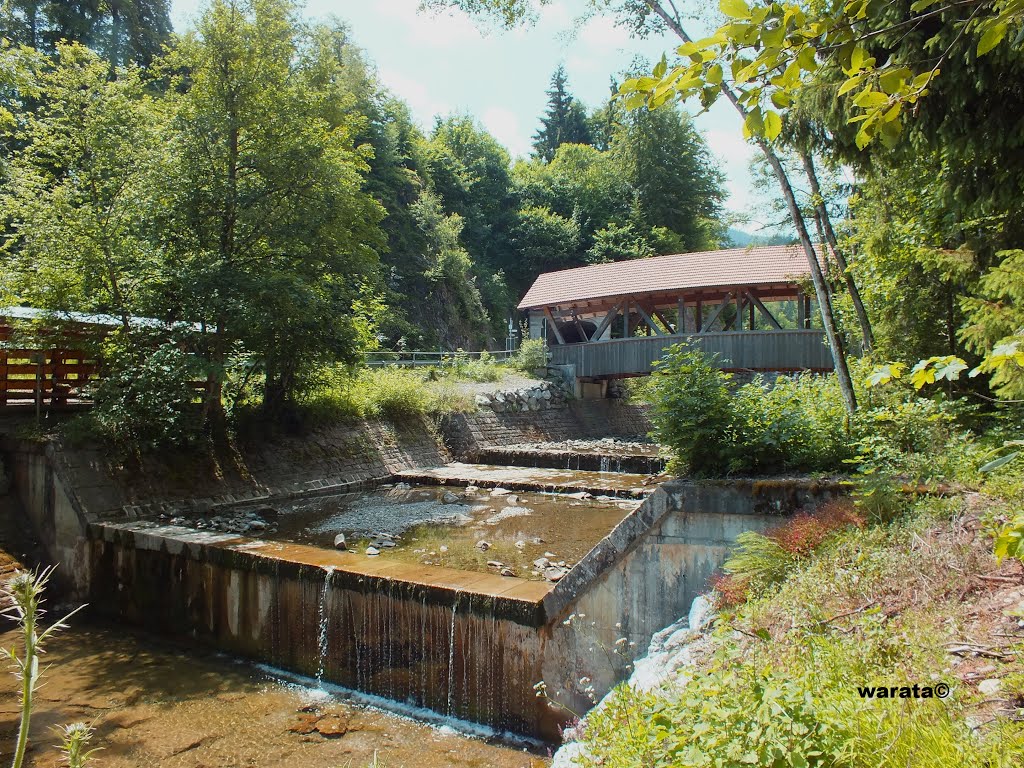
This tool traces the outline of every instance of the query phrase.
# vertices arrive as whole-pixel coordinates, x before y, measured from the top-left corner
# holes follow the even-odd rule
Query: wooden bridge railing
[[[86,385],[97,377],[98,363],[83,351],[68,349],[7,349],[0,347],[0,406],[22,403],[38,403],[42,405],[65,405],[80,398]]]
[[[801,370],[828,371],[833,367],[831,353],[825,342],[823,330],[738,331],[628,338],[549,346],[553,365],[575,365],[577,377],[613,378],[651,373],[654,362],[660,359],[668,347],[687,340],[706,353],[718,355],[720,368],[760,371],[797,371]]]

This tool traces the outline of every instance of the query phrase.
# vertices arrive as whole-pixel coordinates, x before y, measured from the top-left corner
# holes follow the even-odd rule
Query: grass
[[[316,385],[300,399],[299,405],[315,419],[324,420],[356,421],[369,418],[384,418],[397,423],[412,416],[435,415],[471,410],[474,406],[471,398],[458,392],[453,382],[447,380],[431,381],[422,370],[382,367],[360,370],[354,373],[342,368],[328,370],[323,373]]]
[[[998,511],[980,509],[978,498],[924,496],[895,521],[836,528],[817,540],[814,548],[780,566],[757,545],[749,554],[745,567],[771,571],[764,587],[739,604],[724,610],[693,674],[646,695],[622,687],[587,718],[584,741],[591,756],[580,764],[619,768],[638,766],[848,766],[852,768],[922,768],[941,765],[994,768],[1024,767],[1024,637],[1002,592],[1012,596],[1022,567],[1005,562],[1003,575],[986,581],[977,577],[997,570],[988,532],[1006,505],[995,495],[987,503]],[[950,698],[873,700],[859,697],[857,685],[932,685],[942,681],[953,687]],[[951,655],[950,648],[967,641],[998,650],[996,659]],[[1000,678],[1004,689],[995,697],[978,692],[977,682],[984,677]],[[776,535],[760,537],[785,553],[790,537]],[[1002,479],[1000,485],[1013,499],[1024,482]],[[807,521],[798,532],[806,539]]]

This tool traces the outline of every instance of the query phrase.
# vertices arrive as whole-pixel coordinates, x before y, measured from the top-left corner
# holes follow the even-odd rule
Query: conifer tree
[[[545,114],[541,119],[542,127],[534,136],[534,154],[546,163],[551,161],[558,147],[566,143],[591,144],[592,140],[587,114],[582,104],[571,95],[567,88],[567,77],[564,66],[560,65],[552,77],[550,88],[547,92],[548,98],[548,106]]]

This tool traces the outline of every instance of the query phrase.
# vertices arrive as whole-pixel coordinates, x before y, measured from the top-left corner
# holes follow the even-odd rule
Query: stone
[[[491,560],[487,562],[487,567],[497,568],[501,568],[505,566],[501,561]]]
[[[500,575],[506,577],[516,577],[517,575],[515,571],[512,568],[506,567],[500,570]]]
[[[400,482],[394,485],[395,490],[410,490],[411,486],[408,482]]]
[[[547,567],[550,563],[549,559],[545,557],[537,558],[533,563],[534,567],[538,569],[543,569]]]
[[[481,407],[485,407],[490,405],[490,399],[485,395],[481,394],[477,394],[474,399],[477,406]]]
[[[316,722],[316,731],[326,738],[336,738],[345,735],[349,729],[349,720],[337,714],[326,714]]]
[[[376,556],[380,554],[380,550],[374,546],[370,546],[365,550],[365,554],[369,556]]]
[[[554,553],[550,552],[545,552],[544,555],[545,558],[554,558],[558,556]]]
[[[490,496],[494,497],[507,495],[512,492],[506,489],[498,487],[493,489],[490,494]]]
[[[389,539],[379,542],[379,546],[383,548],[393,548],[397,546],[397,543],[392,540]]]
[[[522,540],[519,540],[514,543],[515,547],[521,551],[525,549],[527,545],[526,546],[526,542]]]
[[[442,503],[447,504],[451,504],[458,503],[462,500],[460,496],[450,491],[446,491],[442,497]]]
[[[519,500],[519,496],[514,494],[506,497],[504,502],[509,505],[513,505],[517,504]]]
[[[346,538],[344,534],[338,534],[334,539],[334,546],[336,549],[343,550],[347,549],[347,542]]]
[[[483,551],[487,551],[492,546],[489,542],[482,540],[477,542],[476,546],[479,550]]]
[[[443,554],[448,552],[449,550],[448,546],[443,545],[439,547],[439,552]]]
[[[991,678],[981,681],[978,685],[979,694],[987,695],[993,695],[1002,689],[1002,682],[998,679]]]
[[[544,569],[543,574],[546,579],[553,582],[558,582],[565,576],[566,572],[564,569],[552,566]]]

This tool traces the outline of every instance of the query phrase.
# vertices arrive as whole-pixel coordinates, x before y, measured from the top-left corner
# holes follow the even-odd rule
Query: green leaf
[[[783,125],[781,117],[777,112],[769,110],[764,114],[763,123],[765,137],[770,141],[774,141],[781,133]]]
[[[720,0],[720,9],[724,14],[733,18],[745,19],[750,18],[751,12],[749,8],[744,0]]]
[[[986,30],[979,41],[977,47],[977,54],[979,57],[985,55],[999,44],[1005,38],[1007,30],[1007,25],[1003,23],[993,25]]]
[[[720,85],[723,79],[723,69],[721,64],[715,62],[707,71],[704,78],[705,82],[712,85]]]
[[[855,88],[863,81],[864,75],[858,74],[847,79],[840,87],[837,93],[838,96],[842,96]]]
[[[1020,455],[1020,451],[1016,451],[995,459],[986,463],[979,468],[979,472],[986,474],[1010,463]]]
[[[861,107],[868,108],[883,106],[889,104],[889,97],[885,94],[878,91],[872,91],[869,85],[857,95],[853,100],[854,104]]]

